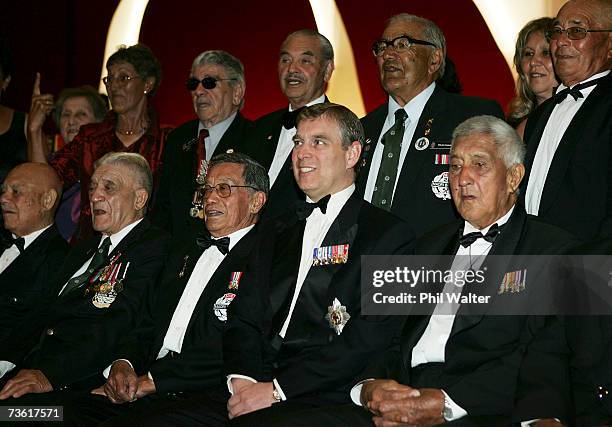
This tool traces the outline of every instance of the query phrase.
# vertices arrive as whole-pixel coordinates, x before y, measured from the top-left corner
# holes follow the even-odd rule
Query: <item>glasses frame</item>
[[[372,45],[372,51],[375,57],[379,57],[383,55],[387,48],[392,47],[397,53],[404,50],[398,50],[395,45],[395,42],[400,39],[407,39],[409,43],[406,50],[415,45],[426,45],[438,48],[434,43],[427,41],[416,39],[404,34],[394,38],[392,40],[380,39],[376,40]],[[377,53],[376,46],[381,43],[385,43],[385,48],[379,53]]]
[[[545,36],[548,41],[552,40],[556,40],[560,38],[564,32],[569,40],[581,40],[587,37],[587,33],[596,32],[611,32],[612,29],[602,29],[598,30],[588,29],[581,27],[576,26],[565,29],[558,27],[554,27],[550,29],[545,32]],[[581,35],[577,38],[576,35]],[[572,33],[569,32],[572,31]]]
[[[203,185],[200,189],[203,198],[207,198],[211,194],[214,189],[218,196],[222,198],[226,198],[230,197],[232,193],[231,188],[250,188],[254,190],[259,191],[255,187],[246,185],[232,185],[225,183],[220,183],[214,186],[207,185]],[[227,186],[228,190],[228,195],[223,195],[220,190],[219,186]]]
[[[142,77],[138,75],[131,76],[122,74],[116,79],[111,76],[108,75],[102,78],[102,81],[107,87],[114,83],[117,83],[122,86],[125,85],[129,84],[132,80],[137,79]]]
[[[209,90],[214,89],[217,85],[217,81],[236,81],[236,78],[218,78],[207,76],[200,80],[194,77],[189,77],[185,83],[186,87],[189,91],[193,91],[197,89],[198,85],[202,85],[204,89],[208,89]]]

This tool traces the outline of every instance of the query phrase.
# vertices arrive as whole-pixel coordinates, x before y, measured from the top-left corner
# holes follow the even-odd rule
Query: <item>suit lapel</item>
[[[244,119],[239,111],[234,118],[234,119],[226,131],[221,138],[214,151],[212,156],[224,153],[231,148],[234,152],[241,151],[239,146],[234,144],[238,141],[240,141],[240,135],[243,125]]]
[[[379,140],[386,117],[388,108],[388,104],[384,104],[375,110],[367,116],[362,121],[366,138],[361,157],[361,163],[360,170],[356,184],[357,192],[362,195],[365,193],[365,189],[367,182],[373,155]]]

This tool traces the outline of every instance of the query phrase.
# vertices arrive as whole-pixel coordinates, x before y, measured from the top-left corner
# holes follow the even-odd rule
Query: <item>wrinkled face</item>
[[[564,32],[558,40],[551,40],[550,47],[556,72],[563,83],[567,86],[571,86],[582,81],[591,76],[608,68],[612,59],[612,33],[608,32],[600,33],[587,33],[585,39],[575,40],[570,40]],[[592,5],[585,1],[567,2],[559,12],[553,26],[565,29],[572,27],[581,27],[587,29],[604,29],[598,21],[599,13]]]
[[[348,149],[343,148],[340,130],[335,122],[324,115],[314,119],[301,120],[297,127],[292,154],[293,173],[297,183],[301,190],[315,202],[329,194],[334,194],[351,185],[354,181],[354,167],[358,160],[361,152],[361,146],[358,141],[353,142]]]
[[[505,214],[514,203],[514,195],[522,177],[517,178],[498,156],[492,141],[492,136],[483,134],[474,134],[456,140],[451,151],[451,162],[449,170],[449,184],[455,206],[462,217],[477,228],[481,229],[491,224]]]
[[[205,221],[207,229],[213,237],[223,237],[255,223],[261,206],[258,202],[258,194],[264,194],[246,187],[231,187],[231,194],[227,197],[221,197],[215,189],[204,199]],[[213,187],[221,183],[239,186],[245,186],[243,175],[245,166],[233,163],[220,163],[212,166],[207,173],[205,185]]]
[[[60,115],[59,128],[61,136],[65,142],[71,142],[78,133],[81,126],[95,121],[93,110],[91,106],[85,97],[71,97],[73,98],[68,98],[64,101]]]
[[[323,60],[321,46],[317,37],[301,35],[294,35],[285,42],[281,48],[278,66],[278,72],[281,90],[288,99],[294,109],[300,108],[323,94],[325,85],[330,79],[333,69],[333,63]]]
[[[94,229],[106,235],[114,234],[143,216],[143,210],[148,196],[146,190],[139,187],[132,171],[126,166],[119,164],[104,164],[97,168],[92,176],[89,190],[90,204]]]
[[[543,33],[541,32],[533,32],[528,38],[521,57],[521,68],[523,73],[530,88],[534,93],[540,103],[552,96],[553,88],[558,85],[555,76],[549,49],[549,45]]]
[[[17,168],[9,173],[1,187],[0,204],[4,221],[4,225],[7,230],[18,236],[25,236],[41,228],[44,213],[43,200],[44,189],[41,187],[41,183],[36,183],[36,177],[26,171],[22,168]]]
[[[434,76],[441,64],[439,56],[440,51],[430,46],[414,44],[404,52],[398,52],[388,46],[383,55],[376,57],[380,81],[384,90],[392,96],[402,107],[434,81]],[[406,35],[416,39],[426,41],[422,33],[421,26],[415,22],[396,21],[389,24],[384,31],[381,38],[390,41],[401,35]]]
[[[222,80],[229,77],[223,66],[212,64],[207,64],[196,67],[189,76],[201,80],[208,76],[217,79],[216,86],[212,89],[205,89],[201,83],[191,93],[194,109],[200,121],[208,128],[224,120],[238,110],[241,101],[244,95],[244,88],[238,81]]]
[[[110,102],[114,111],[120,114],[134,110],[146,103],[146,95],[144,91],[150,91],[153,86],[153,80],[147,81],[142,77],[138,75],[135,69],[130,63],[124,62],[118,62],[107,67],[108,77],[113,81],[106,84]]]

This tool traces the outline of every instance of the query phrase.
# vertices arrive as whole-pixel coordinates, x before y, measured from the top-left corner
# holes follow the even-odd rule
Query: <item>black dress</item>
[[[24,132],[25,124],[26,114],[18,111],[14,111],[12,122],[10,127],[7,132],[0,134],[0,183],[2,183],[10,170],[18,164],[27,161],[27,144]]]

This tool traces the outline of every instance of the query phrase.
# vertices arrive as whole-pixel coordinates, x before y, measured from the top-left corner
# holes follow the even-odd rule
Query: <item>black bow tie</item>
[[[205,250],[212,246],[216,246],[219,251],[224,255],[229,254],[229,249],[230,239],[229,237],[225,237],[218,239],[214,239],[207,233],[203,233],[196,238],[196,242],[199,247]]]
[[[554,95],[556,104],[561,103],[570,94],[576,102],[580,98],[584,97],[581,90],[598,84],[600,80],[607,78],[607,75],[599,78],[583,83],[575,85],[571,88],[568,87],[560,91]]]
[[[331,195],[327,195],[319,200],[319,201],[315,203],[310,203],[305,201],[297,203],[296,209],[296,213],[299,219],[302,220],[307,218],[311,215],[315,208],[319,208],[324,215],[326,212],[327,206],[330,199]]]
[[[499,228],[497,224],[493,224],[490,228],[488,232],[484,235],[480,232],[474,232],[464,235],[459,239],[459,243],[464,247],[468,247],[472,245],[475,241],[481,238],[485,239],[488,243],[493,243],[498,235],[499,235],[501,231],[501,226]]]
[[[25,244],[25,239],[22,237],[14,238],[11,233],[7,232],[2,234],[0,243],[3,251],[9,248],[13,245],[17,247],[20,253],[23,253]]]
[[[288,130],[292,129],[296,127],[296,119],[298,114],[302,111],[304,107],[302,107],[292,111],[284,111],[282,119],[283,127]]]

